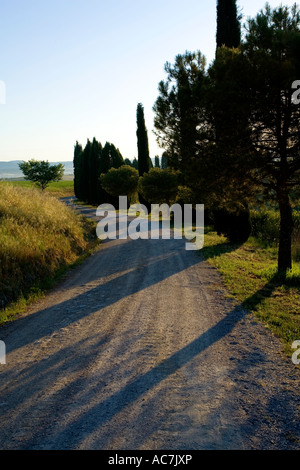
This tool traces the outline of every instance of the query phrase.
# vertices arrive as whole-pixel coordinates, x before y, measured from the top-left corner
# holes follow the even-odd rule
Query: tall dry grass
[[[37,286],[44,282],[56,273],[61,268],[74,263],[88,246],[89,242],[89,231],[83,219],[78,216],[61,202],[55,198],[34,188],[23,188],[0,182],[0,310],[28,293],[33,286]]]

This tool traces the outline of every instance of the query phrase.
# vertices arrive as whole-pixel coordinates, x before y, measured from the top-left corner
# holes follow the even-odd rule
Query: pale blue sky
[[[77,139],[84,146],[88,138],[96,137],[104,146],[106,141],[114,143],[120,150],[124,158],[132,159],[137,156],[136,131],[136,108],[138,102],[143,102],[151,156],[160,155],[162,151],[157,147],[153,133],[153,116],[152,107],[158,95],[157,88],[159,81],[166,78],[163,67],[166,61],[173,62],[176,55],[185,52],[199,50],[206,56],[208,63],[213,59],[215,51],[216,17],[216,0],[15,0],[0,0],[0,80],[6,84],[6,104],[0,104],[0,161],[38,159],[46,159],[50,161],[72,160],[74,145]],[[265,0],[237,0],[245,18],[255,15],[265,4]],[[271,0],[271,6],[278,6],[282,2]],[[294,1],[286,0],[283,5],[292,5]]]

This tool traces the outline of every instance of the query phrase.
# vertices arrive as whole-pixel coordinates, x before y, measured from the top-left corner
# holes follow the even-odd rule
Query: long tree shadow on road
[[[101,392],[99,395],[99,401],[86,411],[75,415],[69,420],[69,424],[55,434],[54,438],[57,443],[64,448],[75,448],[81,445],[82,435],[78,430],[85,429],[85,438],[89,435],[91,436],[103,426],[110,422],[116,415],[156,387],[170,376],[183,367],[213,345],[232,332],[236,325],[248,315],[248,311],[244,309],[240,304],[226,314],[220,321],[207,331],[202,334],[196,339],[148,371],[118,390],[118,392],[114,393],[104,400],[101,400]],[[267,297],[271,296],[276,283],[273,279],[261,289],[253,295],[248,298],[245,303],[258,306],[261,301]],[[29,448],[34,447],[39,440],[39,436],[33,436],[25,443],[23,448]],[[76,394],[76,390],[81,388],[80,381],[70,384],[70,396]],[[43,381],[47,384],[47,371],[44,371],[44,376]],[[101,382],[94,386],[97,390],[101,389]],[[103,338],[102,342],[104,345],[107,339]],[[103,383],[107,379],[103,376]]]
[[[182,264],[178,256],[178,241],[167,240],[161,253],[149,258],[136,259],[136,242],[132,241],[106,248],[117,254],[116,263],[106,268],[105,276],[117,276],[93,288],[89,292],[100,301],[98,305],[89,305],[84,309],[78,311],[78,305],[85,302],[86,292],[66,301],[16,321],[14,327],[22,329],[26,326],[27,335],[20,338],[17,348],[33,343],[46,335],[52,335],[57,327],[54,320],[65,315],[65,326],[101,310],[124,298],[124,293],[119,290],[119,285],[125,285],[127,297],[153,285],[153,279],[147,277],[150,268],[155,267],[156,274],[155,283],[160,282],[180,272],[205,262],[194,253],[187,253]],[[112,420],[116,415],[160,384],[210,347],[232,332],[236,325],[244,319],[249,313],[245,306],[257,307],[265,299],[271,296],[278,283],[278,278],[275,276],[259,290],[245,300],[242,305],[234,306],[211,328],[206,331],[193,341],[133,380],[103,400],[101,396],[101,383],[94,386],[99,396],[98,402],[80,413],[76,413],[67,420],[65,426],[59,428],[52,439],[62,448],[75,448],[81,445],[82,435],[78,430],[85,429],[84,435],[91,435]],[[15,382],[15,388],[19,390],[24,401],[28,398],[21,392],[24,385],[36,380],[36,377],[40,375],[42,385],[46,387],[54,368],[58,376],[73,371],[74,365],[70,358],[84,347],[74,339],[74,347],[51,356],[38,365],[31,365]],[[105,336],[91,339],[92,346],[88,350],[97,352],[106,345],[109,339]],[[68,386],[70,397],[75,399],[77,391],[81,389],[84,379],[79,379]],[[32,448],[39,444],[41,436],[33,435],[22,443],[23,448]],[[54,318],[52,327],[49,323],[45,330],[35,329],[35,323],[50,317]],[[139,271],[141,283],[128,282],[133,271]],[[89,362],[89,358],[79,354],[77,367],[84,367],[85,361]],[[123,251],[126,253],[126,265],[120,266],[117,262]],[[236,248],[226,243],[220,249],[228,251]],[[99,278],[103,275],[100,263]],[[64,312],[74,312],[68,317]],[[91,276],[90,282],[95,281],[95,276]],[[2,378],[5,382],[6,376],[4,371]],[[165,262],[172,258],[171,265]],[[19,401],[15,406],[21,406]],[[156,241],[151,241],[155,246]],[[10,352],[10,344],[7,351]],[[63,393],[64,389],[57,394]],[[105,376],[103,382],[107,381]]]

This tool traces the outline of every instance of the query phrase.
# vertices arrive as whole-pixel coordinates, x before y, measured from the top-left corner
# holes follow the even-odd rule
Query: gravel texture
[[[68,449],[149,450],[300,449],[300,403],[299,370],[283,353],[280,341],[228,296],[217,271],[201,258],[201,252],[186,251],[184,240],[149,240],[109,240],[79,267],[68,273],[63,281],[43,299],[37,302],[13,322],[0,328],[0,339],[4,341],[7,349],[6,364],[0,366],[0,449],[61,450]]]

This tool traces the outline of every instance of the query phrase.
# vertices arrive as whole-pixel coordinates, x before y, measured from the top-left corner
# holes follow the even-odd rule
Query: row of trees
[[[102,147],[101,143],[94,137],[92,141],[88,139],[84,148],[77,141],[74,150],[74,189],[75,195],[78,199],[91,204],[110,203],[117,204],[119,200],[115,199],[122,187],[123,192],[122,195],[130,195],[130,198],[137,189],[137,183],[132,186],[133,181],[136,181],[136,175],[143,175],[153,168],[166,168],[166,155],[163,155],[161,159],[155,155],[154,164],[150,158],[147,129],[145,123],[143,104],[139,103],[137,107],[137,141],[138,159],[134,158],[132,161],[127,158],[124,159],[119,149],[114,146],[114,144],[108,142]],[[147,202],[140,193],[140,202],[147,204]],[[123,166],[127,167],[118,172],[116,170]],[[131,189],[134,185],[134,192]]]
[[[177,56],[173,65],[166,63],[165,68],[167,78],[159,83],[159,95],[153,107],[155,115],[154,125],[158,143],[168,154],[168,166],[181,171],[184,185],[192,191],[194,203],[204,203],[214,214],[241,215],[245,221],[249,206],[257,203],[258,196],[264,195],[264,202],[275,202],[279,209],[281,218],[278,260],[278,269],[284,273],[291,268],[291,240],[293,225],[291,198],[296,195],[300,185],[300,106],[295,105],[292,99],[292,85],[300,76],[300,12],[296,5],[289,7],[281,6],[272,10],[268,5],[244,26],[243,41],[241,37],[242,30],[235,0],[219,0],[217,10],[218,15],[217,46],[214,62],[207,68],[205,59],[200,51],[190,52]]]
[[[85,147],[83,148],[77,141],[74,150],[74,188],[75,196],[80,200],[92,204],[98,204],[101,202],[111,202],[111,199],[102,187],[99,178],[101,173],[107,173],[110,168],[118,168],[125,164],[123,157],[118,149],[113,144],[108,142],[102,147],[101,143],[95,138],[91,141],[88,139]]]
[[[259,198],[268,203],[276,203],[279,209],[281,221],[278,260],[278,269],[285,274],[291,267],[291,241],[293,226],[292,199],[297,196],[300,186],[300,108],[292,99],[292,85],[300,76],[300,13],[297,5],[272,9],[268,5],[242,27],[235,0],[219,0],[217,4],[217,44],[215,58],[209,68],[201,51],[187,52],[176,57],[174,64],[166,63],[165,70],[167,77],[158,86],[159,95],[153,107],[155,132],[158,143],[163,150],[161,164],[157,158],[153,169],[149,153],[147,130],[145,125],[143,105],[139,103],[137,109],[137,138],[138,158],[134,163],[123,159],[119,151],[109,143],[102,149],[98,141],[89,142],[84,150],[76,143],[74,158],[75,192],[78,198],[94,203],[104,203],[121,189],[121,183],[111,190],[113,178],[129,179],[135,186],[139,175],[138,198],[143,203],[153,202],[156,188],[161,188],[161,181],[171,181],[176,173],[177,197],[182,202],[204,203],[211,215],[219,233],[224,233],[234,241],[244,241],[250,233],[249,207],[257,204]],[[153,194],[145,189],[148,184]],[[118,172],[122,166],[128,167]],[[104,178],[110,172],[110,178]]]

